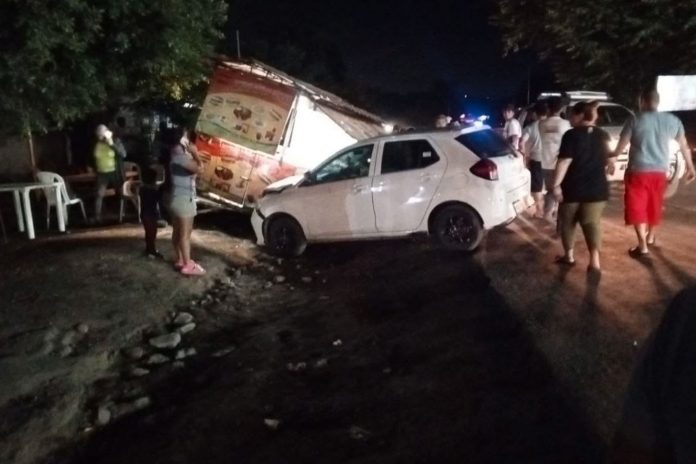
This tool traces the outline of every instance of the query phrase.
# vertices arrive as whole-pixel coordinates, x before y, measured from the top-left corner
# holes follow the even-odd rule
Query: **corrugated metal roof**
[[[381,124],[385,121],[376,115],[353,105],[340,97],[287,74],[255,59],[231,60],[227,58],[218,58],[217,65],[261,76],[292,87],[306,94],[312,101],[321,106],[325,106],[334,110],[345,113],[353,117],[360,118],[375,124]]]

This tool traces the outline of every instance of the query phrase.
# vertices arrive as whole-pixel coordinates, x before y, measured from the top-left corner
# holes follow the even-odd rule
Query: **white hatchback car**
[[[457,130],[415,132],[384,136],[362,141],[342,150],[305,175],[284,179],[267,187],[251,218],[258,245],[265,245],[271,253],[281,256],[297,256],[303,252],[308,242],[318,242],[400,237],[416,233],[428,233],[447,249],[472,251],[480,244],[485,230],[510,222],[530,205],[530,173],[524,166],[523,161],[503,139],[487,126]]]

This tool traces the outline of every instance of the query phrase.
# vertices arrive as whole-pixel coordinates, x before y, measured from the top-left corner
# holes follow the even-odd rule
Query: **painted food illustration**
[[[215,176],[223,180],[227,181],[231,180],[234,176],[233,171],[223,166],[217,166],[214,171]]]
[[[235,117],[243,121],[245,121],[251,118],[253,113],[250,109],[243,106],[239,106],[233,110],[233,113]]]

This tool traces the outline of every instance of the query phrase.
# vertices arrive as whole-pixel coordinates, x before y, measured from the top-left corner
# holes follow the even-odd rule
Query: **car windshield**
[[[478,156],[483,159],[501,157],[513,154],[511,146],[499,135],[492,130],[487,129],[459,135],[456,140]]]
[[[631,112],[622,106],[606,105],[598,106],[598,118],[596,124],[600,127],[615,127],[624,125],[631,115]]]

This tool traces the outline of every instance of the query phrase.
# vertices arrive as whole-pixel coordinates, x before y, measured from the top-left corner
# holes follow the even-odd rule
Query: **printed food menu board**
[[[198,188],[218,195],[241,204],[253,204],[267,185],[295,173],[297,169],[281,161],[274,156],[284,130],[295,95],[295,90],[269,79],[264,79],[242,71],[219,67],[215,72],[196,127],[199,136],[196,144],[203,162],[203,171],[198,178]]]
[[[224,68],[217,68],[214,75],[196,127],[197,132],[220,138],[256,150],[270,154],[274,154],[282,136],[295,95],[294,89],[271,80],[262,78],[246,72]]]

